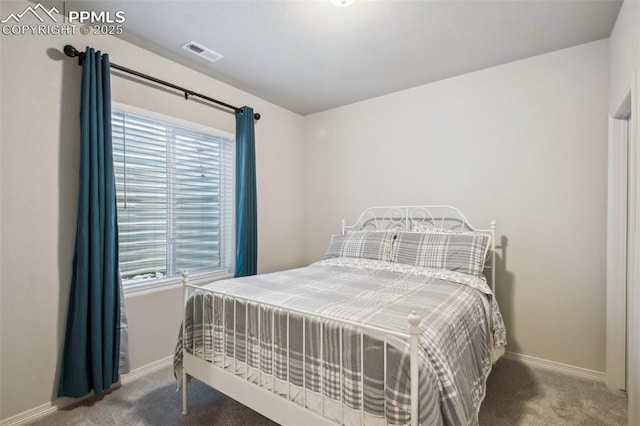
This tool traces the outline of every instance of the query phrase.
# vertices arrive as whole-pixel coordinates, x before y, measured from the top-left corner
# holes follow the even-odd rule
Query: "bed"
[[[174,366],[179,385],[183,391],[183,414],[188,414],[188,381],[192,376],[283,425],[409,425],[478,424],[478,412],[486,390],[486,381],[493,363],[504,353],[505,329],[495,297],[495,221],[486,230],[473,227],[458,209],[447,206],[396,206],[367,208],[352,226],[343,221],[341,233],[332,236],[325,258],[304,268],[219,281],[199,287],[189,283],[188,271],[183,273],[184,316],[176,347]]]

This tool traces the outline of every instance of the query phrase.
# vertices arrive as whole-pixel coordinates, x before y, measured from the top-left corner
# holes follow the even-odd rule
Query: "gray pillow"
[[[480,233],[427,232],[399,232],[393,244],[391,260],[394,262],[442,270],[460,272],[475,276],[482,276],[486,255],[490,241],[489,235]]]
[[[353,233],[333,235],[331,242],[325,255],[325,259],[340,257],[346,257],[361,258],[377,260],[390,261],[391,255],[391,243],[395,233],[394,231],[358,231]]]

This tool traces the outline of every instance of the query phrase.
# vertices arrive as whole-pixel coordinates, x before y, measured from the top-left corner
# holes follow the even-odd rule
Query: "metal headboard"
[[[416,230],[441,229],[457,231],[471,231],[489,235],[491,240],[489,249],[485,263],[485,269],[490,279],[490,286],[495,294],[495,278],[496,272],[495,249],[495,239],[496,221],[492,219],[489,230],[477,228],[470,224],[465,215],[457,208],[444,205],[433,205],[431,206],[385,206],[368,208],[362,213],[354,224],[348,226],[343,218],[342,223],[342,234],[355,230],[388,230],[409,231]]]

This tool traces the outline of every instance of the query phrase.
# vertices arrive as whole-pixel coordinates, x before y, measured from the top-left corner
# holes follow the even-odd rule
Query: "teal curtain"
[[[236,273],[237,277],[257,274],[257,206],[256,183],[255,134],[253,109],[245,106],[241,112],[236,112]]]
[[[100,395],[118,381],[120,345],[120,281],[118,265],[118,238],[115,185],[112,152],[111,121],[110,68],[108,55],[87,48],[83,64],[81,99],[81,134],[80,183],[75,250],[64,348],[58,392],[58,396],[81,397],[93,390]]]

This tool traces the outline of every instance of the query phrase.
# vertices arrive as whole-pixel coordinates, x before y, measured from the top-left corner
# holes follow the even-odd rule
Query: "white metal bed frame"
[[[306,408],[306,388],[304,382],[302,387],[304,400],[302,405],[291,400],[289,377],[289,363],[287,358],[287,399],[275,392],[275,384],[271,390],[252,382],[235,374],[237,361],[235,354],[235,332],[234,335],[234,353],[232,370],[226,367],[226,350],[222,351],[223,361],[221,366],[205,360],[206,349],[200,357],[183,349],[182,396],[182,415],[188,415],[188,376],[194,377],[276,422],[283,425],[336,425],[335,421],[311,410]],[[490,269],[491,287],[495,293],[495,237],[496,221],[491,221],[489,229],[480,229],[472,226],[461,211],[454,207],[443,205],[432,206],[407,206],[373,207],[364,211],[353,225],[348,225],[342,219],[342,233],[358,230],[387,230],[412,231],[415,227],[486,233],[491,237],[491,248],[488,254],[486,269]],[[420,325],[421,319],[414,311],[408,315],[408,334],[400,333],[368,325],[294,309],[286,308],[287,311],[303,315],[303,322],[307,317],[336,321],[356,327],[361,340],[360,350],[363,351],[362,339],[365,333],[379,336],[384,342],[384,364],[386,370],[387,344],[387,337],[400,337],[408,340],[410,357],[411,426],[419,426],[418,366]],[[185,270],[182,275],[184,307],[186,308],[190,289],[215,294],[215,290],[207,289],[189,283],[189,273]],[[274,308],[278,306],[249,299],[235,297],[234,302],[234,319],[236,301],[257,302],[259,309],[263,306]],[[340,424],[344,424],[344,393],[341,385],[340,409],[341,415]],[[361,392],[361,422],[364,426],[365,416],[363,399],[365,392]],[[324,372],[320,372],[320,391],[322,396]],[[186,337],[185,313],[183,317],[182,337]],[[289,334],[289,314],[287,314],[287,337]],[[340,382],[344,384],[342,376],[342,365],[340,365]],[[223,314],[223,331],[225,327],[226,315]],[[304,331],[302,347],[306,347]],[[319,354],[323,354],[321,338]],[[342,338],[340,329],[340,349],[341,353]],[[324,368],[321,355],[320,369]],[[275,383],[274,368],[271,375]],[[321,397],[323,410],[325,397]],[[306,366],[303,360],[303,373]],[[260,371],[260,378],[265,374]],[[248,336],[246,328],[244,336]],[[386,373],[384,386],[386,389]],[[244,327],[248,327],[247,320]],[[360,380],[364,380],[363,373]]]

